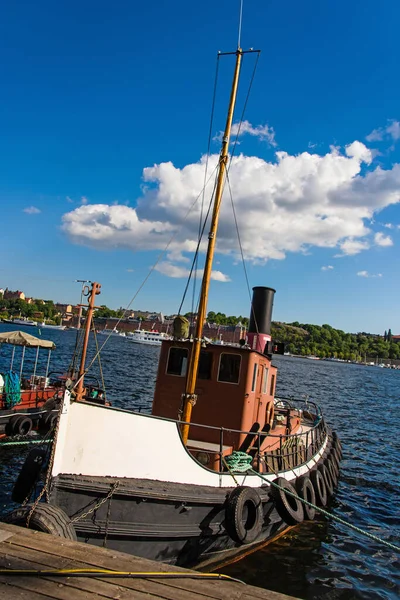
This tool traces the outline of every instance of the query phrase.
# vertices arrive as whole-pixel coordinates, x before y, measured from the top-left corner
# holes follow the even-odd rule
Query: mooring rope
[[[243,473],[247,472],[256,475],[270,485],[280,490],[296,499],[306,505],[314,509],[325,516],[340,523],[345,526],[377,542],[382,544],[395,551],[400,552],[400,547],[377,536],[355,525],[304,499],[263,476],[262,474],[256,471],[251,467],[252,457],[244,452],[235,451],[229,456],[225,458],[231,470]]]

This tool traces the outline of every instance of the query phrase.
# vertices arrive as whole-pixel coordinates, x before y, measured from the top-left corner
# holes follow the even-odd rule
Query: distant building
[[[25,300],[25,295],[22,291],[16,290],[18,291],[13,291],[6,289],[4,292],[4,299],[7,300],[17,300],[15,299]]]
[[[27,297],[26,296],[25,301],[28,304],[32,304],[34,302],[33,298],[29,297]]]
[[[64,304],[56,303],[55,306],[55,308],[58,314],[66,315],[68,314],[72,314],[72,305],[68,304]]]
[[[4,289],[0,288],[0,296],[3,297],[4,295]]]

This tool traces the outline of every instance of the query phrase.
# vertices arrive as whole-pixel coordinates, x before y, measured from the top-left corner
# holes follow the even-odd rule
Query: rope
[[[45,444],[49,443],[53,441],[52,439],[47,439],[49,440],[37,440],[21,441],[1,442],[0,443],[0,447],[7,446],[27,445],[34,444]]]
[[[225,580],[239,583],[246,585],[242,580],[223,574],[217,573],[178,572],[157,572],[145,571],[141,572],[119,571],[114,571],[107,569],[63,569],[45,570],[23,569],[0,569],[0,575],[19,576],[58,576],[79,577],[83,576],[88,577],[95,577],[99,576],[116,578],[121,577],[135,578],[170,579],[174,578],[179,579],[204,579]]]
[[[106,390],[104,377],[101,360],[99,351],[98,340],[96,331],[93,320],[92,322],[92,326],[96,346],[96,350],[98,355],[98,360],[100,376],[101,376],[102,388],[104,392],[104,399],[106,402]]]
[[[306,505],[314,509],[323,515],[344,525],[360,534],[365,536],[377,542],[382,544],[395,551],[400,552],[400,547],[354,525],[318,506],[302,498],[263,476],[262,474],[254,470],[250,465],[252,461],[252,457],[243,452],[235,451],[226,459],[232,470],[239,469],[239,472],[245,472],[247,471],[259,477],[270,485],[280,490]],[[234,469],[233,465],[237,465]]]
[[[5,374],[4,381],[5,403],[6,408],[11,408],[20,402],[21,398],[20,386],[20,382],[18,374],[10,370]]]
[[[255,317],[255,313],[251,297],[250,287],[244,255],[240,235],[236,214],[230,182],[229,175],[229,170],[227,170],[226,174],[232,209],[238,240],[244,272],[250,303],[251,309],[256,327],[257,334],[259,333],[258,329],[258,325],[257,321]]]

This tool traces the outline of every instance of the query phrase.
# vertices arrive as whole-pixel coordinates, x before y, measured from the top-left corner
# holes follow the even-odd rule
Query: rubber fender
[[[323,462],[325,466],[330,477],[333,489],[333,493],[337,485],[337,478],[335,470],[332,461],[328,456]]]
[[[29,528],[67,539],[76,541],[77,538],[75,530],[71,521],[64,511],[58,507],[43,503],[39,503],[34,510],[29,522]],[[33,505],[26,505],[15,510],[10,514],[3,518],[4,522],[26,527],[27,520]]]
[[[12,493],[12,499],[14,502],[21,503],[25,501],[30,495],[35,484],[38,478],[46,457],[46,450],[38,448],[31,450],[27,456],[15,483]]]
[[[42,433],[50,431],[55,425],[58,417],[57,413],[49,411],[42,415],[39,422],[39,432],[43,432]]]
[[[289,525],[295,525],[301,523],[304,519],[304,513],[303,506],[300,500],[286,493],[286,490],[291,493],[297,495],[296,489],[286,479],[279,477],[272,482],[280,487],[278,488],[271,484],[270,496],[274,499],[276,508],[281,518]]]
[[[32,429],[33,424],[32,419],[26,416],[14,415],[10,420],[6,427],[6,433],[11,436],[20,435],[24,436],[29,434]]]
[[[324,479],[322,475],[318,469],[315,469],[310,472],[310,478],[313,485],[316,499],[316,503],[318,506],[325,507],[327,503],[328,498],[326,485]]]
[[[248,544],[257,539],[261,532],[264,520],[261,497],[256,489],[244,486],[237,486],[230,494],[227,500],[225,512],[225,526],[228,533],[233,540],[241,544]]]
[[[316,501],[315,491],[310,479],[308,476],[305,475],[296,479],[296,490],[298,495],[303,499],[315,505]],[[313,520],[315,517],[315,509],[303,503],[304,516],[306,520]]]
[[[330,471],[331,477],[335,487],[337,486],[339,475],[339,469],[335,458],[333,454],[331,453],[326,460],[326,463],[325,463],[327,467]]]
[[[324,479],[328,496],[328,497],[332,496],[333,492],[333,483],[329,472],[327,468],[324,463],[320,463],[317,468],[320,472]]]

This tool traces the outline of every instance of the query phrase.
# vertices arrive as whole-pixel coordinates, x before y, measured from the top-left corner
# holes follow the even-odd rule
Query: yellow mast
[[[233,117],[236,99],[243,50],[239,47],[236,52],[236,62],[230,98],[229,107],[219,160],[219,169],[210,231],[208,238],[208,245],[202,283],[197,321],[189,365],[186,389],[184,396],[184,403],[182,420],[187,423],[182,425],[182,437],[184,444],[188,443],[189,425],[191,418],[192,409],[196,402],[197,398],[195,391],[203,330],[203,326],[206,316],[208,297],[218,224],[220,208],[225,179],[228,157],[229,144]]]
[[[93,315],[95,307],[95,299],[96,295],[100,294],[101,285],[97,282],[93,282],[91,290],[89,292],[90,296],[88,304],[88,308],[85,329],[83,345],[81,357],[81,361],[79,371],[77,383],[76,393],[76,397],[77,401],[82,400],[84,390],[84,386],[85,364],[88,345],[89,337]]]

